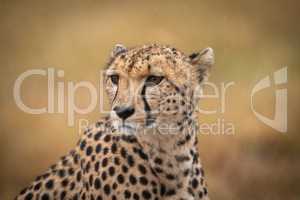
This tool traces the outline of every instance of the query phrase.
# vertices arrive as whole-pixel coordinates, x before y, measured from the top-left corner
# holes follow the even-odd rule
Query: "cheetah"
[[[82,135],[74,149],[52,166],[43,174],[39,176],[27,187],[21,191],[15,200],[83,200],[130,199],[137,200],[142,199],[165,200],[169,199],[176,200],[209,199],[204,173],[197,148],[197,112],[196,107],[200,97],[201,85],[207,78],[211,67],[214,63],[214,53],[210,47],[198,52],[188,55],[170,46],[154,44],[128,48],[119,44],[113,48],[104,73],[105,89],[109,97],[111,108],[110,114],[87,128]]]

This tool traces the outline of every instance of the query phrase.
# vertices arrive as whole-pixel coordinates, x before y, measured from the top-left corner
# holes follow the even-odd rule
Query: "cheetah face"
[[[207,75],[207,69],[213,64],[213,53],[212,49],[208,48],[199,53],[195,53],[190,56],[186,56],[181,52],[171,47],[155,45],[150,45],[129,49],[121,45],[117,45],[113,51],[105,73],[106,90],[110,100],[111,106],[111,116],[114,126],[119,129],[130,130],[142,129],[152,127],[169,128],[189,118],[192,114],[198,99],[196,93],[201,83]]]

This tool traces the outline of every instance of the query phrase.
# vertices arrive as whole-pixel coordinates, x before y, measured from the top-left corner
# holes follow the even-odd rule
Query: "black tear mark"
[[[155,120],[151,114],[151,109],[147,101],[146,100],[145,93],[146,95],[146,85],[144,85],[141,92],[143,103],[144,101],[144,107],[146,114],[146,126],[148,126],[152,124],[152,122],[153,124]]]
[[[119,86],[117,86],[117,90],[112,101],[112,104],[114,102],[117,96],[119,90]]]

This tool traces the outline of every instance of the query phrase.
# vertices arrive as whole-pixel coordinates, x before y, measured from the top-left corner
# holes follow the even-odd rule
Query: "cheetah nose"
[[[121,106],[123,107],[115,106],[117,107],[113,107],[115,108],[113,109],[119,117],[123,120],[125,120],[129,117],[134,114],[135,110],[132,106],[127,107]]]

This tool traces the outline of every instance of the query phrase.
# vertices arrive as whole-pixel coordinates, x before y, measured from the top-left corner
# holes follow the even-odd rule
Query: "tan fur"
[[[197,148],[197,115],[195,111],[198,102],[197,91],[207,76],[209,69],[213,63],[213,51],[209,48],[197,53],[188,56],[172,47],[153,44],[128,49],[122,45],[116,45],[111,54],[105,74],[105,87],[111,103],[111,112],[109,117],[100,120],[89,128],[80,139],[77,145],[71,153],[64,157],[44,174],[36,179],[30,186],[23,190],[16,199],[21,200],[47,200],[54,199],[69,200],[136,199],[170,199],[175,200],[208,199],[206,184]],[[149,85],[148,79],[153,81]]]

